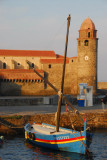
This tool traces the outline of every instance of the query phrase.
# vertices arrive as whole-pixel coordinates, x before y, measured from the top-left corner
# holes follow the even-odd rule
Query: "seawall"
[[[12,129],[11,127],[9,128],[0,123],[0,134],[14,135],[19,134],[24,134],[24,125],[28,123],[34,123],[32,122],[39,123],[45,123],[55,125],[56,121],[55,120],[55,114],[53,113],[47,113],[49,114],[44,114],[26,115],[22,115],[4,116],[0,116],[0,118],[2,118],[8,122],[14,124],[14,126]],[[80,112],[80,114],[83,119],[86,118],[87,118],[87,127],[91,128],[90,129],[90,130],[97,129],[107,129],[107,109],[103,110],[101,110],[99,111],[95,110],[91,112]],[[71,122],[73,122],[74,127],[77,129],[81,129],[83,128],[83,124],[75,114],[76,113],[68,112],[63,112],[62,114],[61,112],[61,117],[60,126],[64,127],[71,128],[72,124]]]

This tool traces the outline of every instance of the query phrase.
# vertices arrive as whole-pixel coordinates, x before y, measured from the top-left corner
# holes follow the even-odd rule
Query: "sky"
[[[88,0],[90,1],[84,0],[44,0],[0,0],[0,49],[5,49],[28,50],[54,50],[56,54],[64,55],[65,44],[67,25],[67,18],[70,13],[71,17],[71,21],[69,33],[68,48],[67,56],[70,57],[77,56],[77,39],[79,36],[78,30],[79,30],[82,23],[89,16],[94,23],[97,31],[97,37],[99,38],[98,43],[98,81],[107,82],[107,75],[106,71],[107,65],[106,59],[107,61],[107,16],[107,0]]]

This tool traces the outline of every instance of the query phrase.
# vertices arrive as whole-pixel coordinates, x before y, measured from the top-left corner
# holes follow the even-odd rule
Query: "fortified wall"
[[[98,89],[106,89],[107,91],[107,82],[98,82]]]

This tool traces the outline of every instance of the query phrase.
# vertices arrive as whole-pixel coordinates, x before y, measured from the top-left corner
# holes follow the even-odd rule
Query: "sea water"
[[[37,146],[35,146],[25,141],[24,137],[5,137],[4,143],[0,149],[0,160],[107,160],[107,130],[98,130],[94,132],[93,139],[89,149],[90,151],[89,155],[87,155],[87,156],[74,153],[64,152],[56,151],[44,148]]]

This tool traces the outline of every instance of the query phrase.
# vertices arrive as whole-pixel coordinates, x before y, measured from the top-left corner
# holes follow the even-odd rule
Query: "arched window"
[[[88,40],[85,40],[84,42],[84,46],[88,46],[88,42],[89,44]]]
[[[88,32],[88,38],[90,38],[90,32]]]
[[[16,64],[19,66],[22,64],[18,63]]]
[[[49,63],[48,68],[51,68],[51,64],[50,65]]]
[[[3,69],[6,69],[6,63],[3,63]]]

